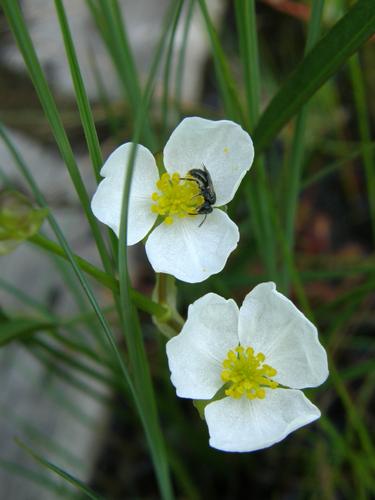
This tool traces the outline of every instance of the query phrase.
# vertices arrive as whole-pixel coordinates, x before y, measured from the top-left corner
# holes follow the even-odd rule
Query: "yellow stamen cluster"
[[[221,374],[222,380],[226,383],[232,383],[225,392],[226,395],[237,399],[244,395],[249,399],[253,399],[257,398],[264,399],[266,395],[265,388],[275,389],[279,384],[269,378],[277,375],[277,371],[272,367],[264,363],[265,357],[263,353],[254,354],[253,348],[249,347],[245,350],[243,346],[239,346],[228,352],[227,357],[223,362],[224,369]]]
[[[182,218],[191,215],[197,215],[199,207],[203,204],[204,200],[200,192],[198,184],[193,180],[182,179],[178,173],[169,174],[165,172],[156,183],[159,193],[155,192],[152,195],[152,200],[156,203],[151,206],[151,211],[166,218],[163,220],[167,224],[171,224],[175,217]]]

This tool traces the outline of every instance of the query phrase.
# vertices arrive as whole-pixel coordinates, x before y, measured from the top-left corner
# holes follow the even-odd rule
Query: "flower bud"
[[[22,242],[38,232],[49,210],[43,208],[35,207],[29,199],[24,195],[13,190],[4,190],[0,192],[0,256],[11,252]]]

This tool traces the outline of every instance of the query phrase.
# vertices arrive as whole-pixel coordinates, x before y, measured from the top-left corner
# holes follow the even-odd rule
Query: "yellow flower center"
[[[244,395],[249,399],[253,399],[257,398],[264,399],[266,395],[265,388],[275,389],[279,384],[269,378],[277,375],[277,371],[272,367],[264,363],[265,357],[263,353],[254,354],[253,348],[249,347],[245,349],[241,346],[237,346],[234,350],[230,350],[222,364],[224,368],[221,374],[222,381],[232,384],[225,391],[226,395],[237,399]]]
[[[182,218],[188,216],[197,215],[199,207],[204,203],[204,199],[200,192],[198,184],[193,180],[181,179],[178,173],[169,174],[165,172],[157,182],[156,186],[159,191],[152,194],[152,200],[156,203],[151,206],[152,212],[165,217],[164,222],[168,224],[172,223],[175,217]]]

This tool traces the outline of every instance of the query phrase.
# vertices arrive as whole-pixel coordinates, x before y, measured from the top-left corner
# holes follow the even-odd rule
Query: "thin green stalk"
[[[99,335],[97,338],[102,344],[103,348],[109,346],[109,351],[122,374],[136,405],[139,409],[139,400],[121,353],[118,349],[116,343],[115,338],[88,283],[75,259],[74,255],[60,227],[50,211],[47,217],[51,227],[56,236],[63,251],[67,257],[92,307],[95,312],[101,326],[103,335]],[[35,198],[41,207],[49,208],[46,201],[38,186],[23,160],[7,137],[0,125],[0,135],[5,137],[12,153],[13,153],[18,168],[28,183]]]
[[[375,451],[373,443],[365,424],[357,411],[356,407],[351,398],[331,358],[329,361],[330,367],[330,377],[340,398],[343,403],[353,428],[357,434],[362,447],[367,456],[367,460],[375,472]]]
[[[72,500],[72,491],[53,480],[45,474],[44,475],[39,473],[34,470],[25,467],[19,464],[20,463],[13,462],[0,458],[0,467],[19,478],[21,477],[41,486],[52,493],[58,495],[58,498],[65,497]]]
[[[366,97],[366,93],[365,84],[358,54],[355,54],[349,61],[349,69],[351,78],[359,132],[362,145],[366,145],[371,140],[370,119]],[[372,149],[364,148],[362,154],[366,179],[366,183],[368,198],[374,245],[375,243],[375,159]]]
[[[117,280],[110,275],[102,271],[92,264],[78,255],[74,255],[74,258],[80,269],[84,271],[91,276],[97,281],[117,294],[119,293],[119,284]],[[132,300],[137,307],[151,315],[158,316],[163,316],[167,313],[164,307],[148,298],[136,290],[131,290],[131,296]],[[67,260],[70,260],[61,246],[39,234],[29,237],[29,242],[45,250],[61,257]]]
[[[125,101],[129,103],[134,115],[136,114],[141,102],[142,96],[141,88],[138,74],[131,49],[121,11],[117,0],[87,0],[87,4],[105,43],[112,59],[122,85],[124,91]],[[153,150],[157,147],[157,142],[147,117],[144,128],[142,132],[142,138],[144,143]]]
[[[111,272],[111,264],[109,255],[99,228],[98,223],[93,214],[90,207],[90,201],[64,127],[51,92],[40,64],[33,45],[25,22],[23,18],[17,1],[9,0],[2,0],[3,9],[9,24],[23,57],[31,79],[51,128],[61,155],[64,161],[74,186],[81,202],[83,210],[89,223],[94,238],[105,270],[109,273]],[[5,133],[0,134],[9,147]]]
[[[283,197],[285,201],[285,235],[288,246],[289,246],[292,260],[294,257],[294,243],[295,221],[301,182],[304,151],[304,142],[308,108],[307,103],[300,111],[296,118],[292,149],[288,167],[286,193]],[[320,33],[320,28],[321,20],[324,4],[324,0],[316,0],[312,5],[311,15],[309,23],[305,51],[305,55],[308,53],[318,40]],[[283,292],[288,293],[290,277],[288,273],[288,267],[284,267],[282,286]]]
[[[91,110],[90,104],[86,92],[80,69],[69,26],[62,0],[55,0],[55,6],[58,18],[66,52],[76,96],[76,100],[80,116],[93,169],[97,182],[100,182],[100,169],[103,163],[101,151],[94,121]]]
[[[181,118],[182,112],[181,108],[182,106],[181,102],[182,96],[182,86],[183,78],[185,67],[185,63],[187,43],[192,17],[194,10],[195,4],[195,0],[189,0],[183,31],[181,46],[179,53],[177,67],[176,71],[175,94],[175,101],[178,113]]]
[[[59,366],[47,356],[39,349],[29,344],[27,347],[27,352],[33,356],[49,373],[57,377],[62,383],[67,384],[83,394],[92,398],[98,402],[107,405],[111,403],[110,398],[106,395],[94,388],[92,384],[86,383],[83,380],[72,375],[71,370],[66,370]],[[83,416],[83,420],[86,420],[86,415],[80,413],[81,417]],[[88,422],[82,424],[87,426]]]
[[[142,389],[137,391],[134,385],[124,361],[122,355],[118,349],[114,337],[95,297],[88,283],[74,257],[74,255],[53,215],[49,212],[48,217],[51,227],[55,234],[74,271],[94,310],[103,329],[103,337],[98,337],[101,340],[108,343],[110,352],[113,356],[115,362],[117,363],[127,385],[143,424],[147,438],[149,443],[161,489],[164,498],[167,499],[173,498],[169,477],[167,460],[162,437],[156,416],[156,404],[153,395],[151,391],[151,399],[146,384]],[[46,201],[44,197],[22,159],[18,154],[16,164],[29,184],[36,200],[41,207],[47,207]],[[125,321],[125,312],[129,307],[133,314],[133,306],[130,302],[130,292],[127,288],[125,303],[124,316],[121,317],[127,331],[127,324]],[[152,74],[154,78],[157,66],[155,63]],[[126,252],[125,245],[120,245],[120,254],[123,247]],[[72,378],[70,375],[66,374],[67,380]],[[137,338],[143,341],[139,335]],[[51,367],[56,371],[57,367]],[[161,51],[162,44],[158,50]],[[128,318],[131,322],[131,317]]]
[[[260,99],[261,95],[259,61],[259,55],[256,24],[255,0],[235,0],[235,8],[236,20],[238,28],[241,59],[243,66],[247,107],[247,115],[249,128],[252,129],[259,117]]]
[[[46,448],[66,461],[75,467],[81,469],[85,468],[83,459],[79,458],[76,454],[71,452],[68,447],[59,443],[53,439],[54,436],[47,434],[45,430],[41,431],[30,421],[29,416],[25,416],[17,414],[12,407],[10,408],[0,403],[0,417],[12,422],[16,429],[20,429],[25,434],[32,440],[41,444]]]
[[[370,155],[372,156],[375,150],[375,144],[368,142],[361,147],[346,156],[346,157],[326,166],[314,174],[313,174],[301,182],[301,190],[304,190],[333,173],[337,172],[340,168],[351,165],[350,162],[360,156]]]
[[[357,453],[353,451],[346,441],[344,437],[337,431],[336,427],[332,424],[328,418],[322,416],[319,420],[319,425],[323,430],[330,438],[334,443],[336,451],[340,450],[340,454],[345,456],[351,463],[353,469],[357,471],[360,476],[362,482],[369,484],[370,488],[373,487],[373,482],[372,478],[371,471],[366,470],[366,467],[364,467],[363,460]]]
[[[69,269],[58,259],[54,255],[50,258],[61,277],[73,296],[75,303],[81,311],[85,311],[87,307],[86,303],[79,287],[74,279],[73,279]],[[29,176],[25,163],[16,149],[14,145],[0,123],[0,135],[3,139],[17,166],[21,173],[29,183]],[[11,182],[8,187],[14,189],[17,187]],[[77,332],[78,336],[82,333]]]
[[[169,112],[170,92],[170,84],[171,74],[172,60],[175,38],[181,11],[182,7],[182,3],[180,3],[179,6],[180,11],[175,17],[172,27],[168,46],[166,55],[166,59],[164,67],[163,78],[163,93],[162,100],[161,127],[163,142],[166,138],[166,134],[168,125]]]
[[[0,165],[0,175],[1,189],[6,188],[11,188],[13,184],[7,174],[5,174],[5,168]]]
[[[265,167],[264,157],[257,156],[257,150],[253,168],[253,174],[244,188],[247,194],[246,198],[251,216],[252,226],[255,231],[255,235],[260,255],[264,261],[269,279],[277,280],[277,259],[274,232],[270,210],[270,192]],[[235,5],[236,18],[239,36],[239,42],[241,57],[243,63],[247,105],[247,115],[244,124],[248,130],[252,130],[259,116],[261,88],[259,64],[255,4],[254,0],[236,0]]]
[[[375,20],[374,0],[357,0],[354,4],[346,13],[325,35],[303,59],[287,79],[268,105],[259,120],[253,132],[254,143],[259,152],[264,150],[272,141],[281,129],[299,110],[310,98],[374,32]]]
[[[70,351],[81,354],[101,367],[104,366],[111,368],[109,365],[109,361],[105,359],[102,355],[97,353],[93,350],[89,348],[85,345],[75,340],[72,340],[61,334],[56,329],[52,329],[49,331],[47,331],[53,339],[57,341],[66,348]]]
[[[349,416],[350,421],[360,440],[362,447],[368,455],[374,467],[375,467],[375,451],[370,437],[366,428],[346,388],[341,379],[332,356],[328,353],[330,372],[330,379],[334,386]],[[288,266],[290,274],[294,279],[293,283],[301,305],[304,312],[315,325],[316,321],[303,287],[301,283],[299,274],[295,269],[293,260],[291,258],[290,250],[286,243],[285,237],[282,232],[281,225],[276,222],[276,226],[278,230],[279,237],[283,247],[284,257]]]
[[[205,0],[198,0],[200,7],[206,26],[208,34],[210,38],[214,63],[220,91],[224,104],[225,111],[227,116],[237,122],[243,123],[243,117],[242,108],[238,98],[239,93],[232,75],[224,52],[221,45],[219,37],[210,18],[206,2]]]
[[[54,321],[55,317],[46,306],[27,294],[22,290],[21,290],[16,287],[11,283],[9,283],[0,277],[0,287],[4,289],[7,293],[11,294],[24,304],[35,310],[39,314],[40,314],[46,319]]]
[[[25,345],[30,345],[35,346],[41,349],[49,354],[54,360],[58,360],[81,373],[103,384],[107,387],[112,387],[116,385],[115,381],[110,377],[94,368],[86,364],[81,361],[49,344],[42,339],[34,338],[34,339],[27,341]]]
[[[119,265],[120,300],[123,312],[122,321],[124,326],[123,330],[128,348],[130,361],[136,378],[135,384],[140,396],[141,411],[140,413],[148,441],[162,497],[167,500],[174,498],[170,480],[167,454],[158,419],[156,403],[150,372],[137,313],[131,301],[130,290],[130,283],[127,260],[127,247],[126,242],[127,236],[126,225],[128,218],[128,211],[130,188],[136,154],[136,147],[140,140],[142,129],[152,96],[158,65],[162,55],[169,31],[169,26],[173,25],[181,10],[181,0],[172,5],[165,19],[166,23],[159,43],[156,49],[141,105],[136,116],[135,130],[133,138],[133,145],[130,152],[124,184],[121,214],[119,255],[118,259]]]
[[[93,500],[103,500],[103,497],[99,496],[86,485],[81,481],[65,471],[59,467],[46,460],[31,449],[18,439],[15,439],[16,443],[38,462],[56,474],[64,479],[71,484],[76,488],[81,491],[89,498]]]

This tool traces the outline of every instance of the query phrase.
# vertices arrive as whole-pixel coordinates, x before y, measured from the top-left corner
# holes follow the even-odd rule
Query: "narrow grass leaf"
[[[346,61],[375,31],[375,12],[373,0],[359,0],[355,4],[314,47],[292,73],[270,103],[262,115],[254,131],[254,145],[258,153],[268,146],[280,130],[296,113],[303,105]]]
[[[349,70],[351,78],[359,132],[362,145],[368,144],[371,139],[370,119],[366,97],[365,83],[358,55],[354,55],[349,61]],[[364,148],[362,154],[365,173],[368,199],[374,244],[375,244],[375,156],[373,150],[369,148]]]
[[[105,269],[109,274],[111,271],[111,264],[108,252],[107,250],[97,222],[91,210],[89,198],[81,176],[69,141],[54,100],[33,45],[25,22],[22,16],[18,3],[11,0],[2,0],[2,5],[9,24],[23,57],[30,76],[54,136],[62,157],[65,163],[89,224]]]
[[[72,485],[82,492],[89,498],[93,500],[100,500],[104,497],[98,495],[85,484],[80,480],[76,478],[61,468],[53,464],[35,452],[27,446],[20,440],[16,438],[15,440],[18,445],[25,451],[36,461],[65,480]]]
[[[285,199],[285,234],[287,245],[289,246],[291,258],[294,259],[294,245],[295,219],[301,182],[304,150],[304,143],[308,109],[306,104],[300,111],[296,119],[290,159],[285,165],[288,166],[286,178],[287,180],[284,199]],[[307,41],[304,54],[308,54],[311,49],[317,42],[320,32],[320,26],[324,3],[324,0],[317,0],[312,4],[312,8],[310,20],[308,27]],[[282,292],[287,293],[289,289],[290,278],[287,266],[284,270],[282,284]]]
[[[14,317],[12,318],[0,319],[0,347],[2,347],[10,343],[10,342],[24,340],[28,338],[34,334],[40,331],[51,327],[51,324],[46,322],[29,318]]]
[[[252,169],[252,178],[250,182],[242,184],[246,194],[246,199],[251,217],[250,221],[254,232],[259,254],[266,268],[267,278],[278,282],[277,259],[274,228],[270,211],[272,207],[270,200],[270,191],[265,168],[264,158],[255,150],[255,160]],[[243,126],[252,130],[259,115],[260,101],[260,91],[261,85],[259,63],[255,5],[254,0],[236,0],[235,5],[236,22],[239,35],[239,45],[244,75],[247,104],[247,112]]]
[[[27,479],[27,480],[44,488],[58,496],[58,498],[65,497],[72,500],[72,492],[70,489],[62,487],[62,485],[53,480],[45,474],[41,474],[35,471],[14,462],[0,458],[0,467],[10,473],[13,474],[19,478]]]
[[[130,188],[136,153],[136,147],[140,140],[143,127],[151,100],[158,67],[167,41],[171,26],[175,24],[181,12],[182,0],[172,4],[165,18],[165,24],[158,44],[156,48],[142,101],[136,117],[133,141],[124,182],[119,241],[120,241],[118,258],[119,266],[120,299],[123,313],[122,318],[123,330],[128,348],[130,361],[135,374],[135,384],[136,390],[139,394],[140,414],[147,438],[157,477],[161,494],[164,499],[168,500],[174,497],[170,481],[168,459],[165,445],[158,418],[155,396],[138,317],[131,300],[130,289],[130,283],[127,260],[127,249],[126,240],[127,236],[126,225],[128,217],[128,211]]]
[[[225,111],[227,116],[237,122],[243,123],[244,121],[241,105],[238,98],[239,93],[229,67],[228,62],[221,44],[220,39],[212,22],[208,10],[207,5],[205,0],[198,0],[199,4],[206,26],[208,34],[210,38],[213,58],[219,86],[219,90],[223,100]]]
[[[55,0],[55,5],[60,27],[64,42],[67,58],[69,65],[76,96],[77,105],[78,107],[91,161],[97,182],[100,182],[100,169],[103,163],[101,151],[94,121],[91,110],[90,104],[86,92],[70,30],[66,14],[62,0]]]

